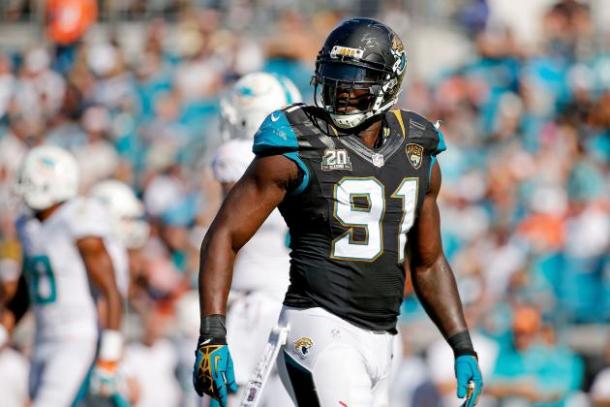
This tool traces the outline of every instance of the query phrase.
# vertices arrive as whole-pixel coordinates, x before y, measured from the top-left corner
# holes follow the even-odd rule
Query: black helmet
[[[316,59],[316,68],[312,83],[315,87],[315,104],[327,111],[336,125],[342,128],[354,128],[369,118],[387,110],[397,101],[406,65],[406,54],[402,41],[389,27],[375,20],[366,18],[355,18],[344,22],[332,31],[326,40]]]

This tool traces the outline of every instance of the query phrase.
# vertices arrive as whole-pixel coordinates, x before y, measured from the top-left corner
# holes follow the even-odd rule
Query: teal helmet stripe
[[[290,104],[294,103],[294,101],[291,93],[288,87],[286,80],[287,79],[280,75],[274,75],[280,84],[284,93],[286,104]]]

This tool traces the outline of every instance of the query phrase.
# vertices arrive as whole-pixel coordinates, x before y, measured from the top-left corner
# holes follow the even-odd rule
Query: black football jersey
[[[385,113],[381,147],[372,149],[366,146],[357,135],[344,133],[333,127],[326,113],[317,107],[298,104],[268,115],[255,137],[254,152],[258,155],[283,154],[297,163],[303,174],[302,182],[284,199],[279,208],[290,230],[291,244],[290,284],[284,303],[289,306],[304,308],[321,307],[342,318],[366,329],[394,332],[405,281],[403,266],[407,233],[413,224],[428,188],[431,169],[437,154],[445,149],[442,134],[425,118],[413,112],[394,110]]]

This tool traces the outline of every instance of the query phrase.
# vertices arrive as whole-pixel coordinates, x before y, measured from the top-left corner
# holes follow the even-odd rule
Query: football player
[[[117,369],[122,350],[123,339],[120,330],[122,310],[121,297],[115,280],[111,258],[104,242],[110,234],[107,211],[95,200],[78,197],[78,170],[76,161],[70,153],[55,146],[42,146],[31,149],[21,166],[16,189],[31,212],[17,219],[17,228],[23,251],[22,281],[27,283],[30,304],[34,312],[36,329],[30,374],[30,395],[33,406],[60,407],[80,404],[87,395],[90,377],[98,386],[100,393],[111,396],[114,392]],[[95,296],[100,296],[108,306],[103,322],[98,320]],[[99,333],[100,325],[106,327]]]
[[[227,341],[232,344],[232,355],[236,365],[235,376],[238,386],[245,385],[254,371],[265,346],[269,333],[276,324],[288,284],[289,258],[287,246],[287,226],[278,211],[274,210],[250,240],[240,251],[235,260],[234,273],[230,294],[231,300],[227,315],[228,336]],[[257,72],[246,75],[236,82],[221,103],[221,126],[231,140],[220,146],[213,160],[212,168],[215,178],[220,182],[225,196],[244,173],[254,157],[252,152],[253,136],[265,117],[272,112],[301,99],[299,92],[290,80],[266,73]],[[291,406],[291,401],[278,376],[275,372],[269,381],[262,405],[273,405]]]
[[[101,203],[111,215],[110,222],[111,239],[107,240],[107,248],[113,260],[117,285],[124,298],[128,298],[129,288],[133,280],[131,273],[136,269],[134,256],[146,243],[150,233],[150,227],[145,217],[144,205],[137,197],[132,189],[126,184],[117,180],[105,180],[95,185],[89,194]]]
[[[288,340],[278,359],[278,369],[297,406],[387,406],[387,391],[392,345],[407,270],[411,273],[413,287],[429,315],[453,349],[458,398],[467,397],[466,405],[473,406],[483,386],[477,359],[464,318],[455,279],[443,253],[440,235],[440,216],[436,200],[442,179],[436,156],[446,148],[442,135],[430,121],[415,113],[395,108],[408,59],[402,42],[388,26],[370,19],[356,18],[344,22],[330,33],[317,57],[314,79],[315,106],[293,105],[268,115],[255,136],[253,151],[257,156],[229,194],[202,242],[200,272],[201,333],[193,378],[196,391],[208,393],[224,405],[229,391],[234,390],[233,365],[226,339],[225,314],[234,257],[276,206],[289,226],[291,241],[290,283],[279,320],[290,327]]]

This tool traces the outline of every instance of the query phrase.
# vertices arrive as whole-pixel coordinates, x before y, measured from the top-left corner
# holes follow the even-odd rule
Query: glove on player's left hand
[[[96,364],[93,369],[90,381],[90,390],[93,395],[105,397],[110,397],[118,394],[124,390],[124,381],[119,369],[120,359],[123,348],[123,338],[121,332],[114,330],[104,330],[101,334],[99,355]]]
[[[98,361],[92,371],[90,382],[91,393],[98,396],[109,397],[118,392],[121,378],[118,372],[118,362]]]
[[[200,337],[195,354],[196,358],[193,373],[193,384],[196,391],[199,395],[208,394],[211,398],[216,399],[221,407],[226,407],[228,404],[228,393],[233,393],[237,392],[237,385],[235,381],[233,365],[232,359],[225,338]]]
[[[455,360],[455,373],[457,380],[457,397],[460,398],[468,397],[463,405],[466,407],[473,407],[477,402],[483,386],[482,376],[478,365],[478,361],[476,357],[471,355],[460,355]],[[468,385],[471,380],[474,384],[474,389],[472,389],[472,394],[468,395]]]

